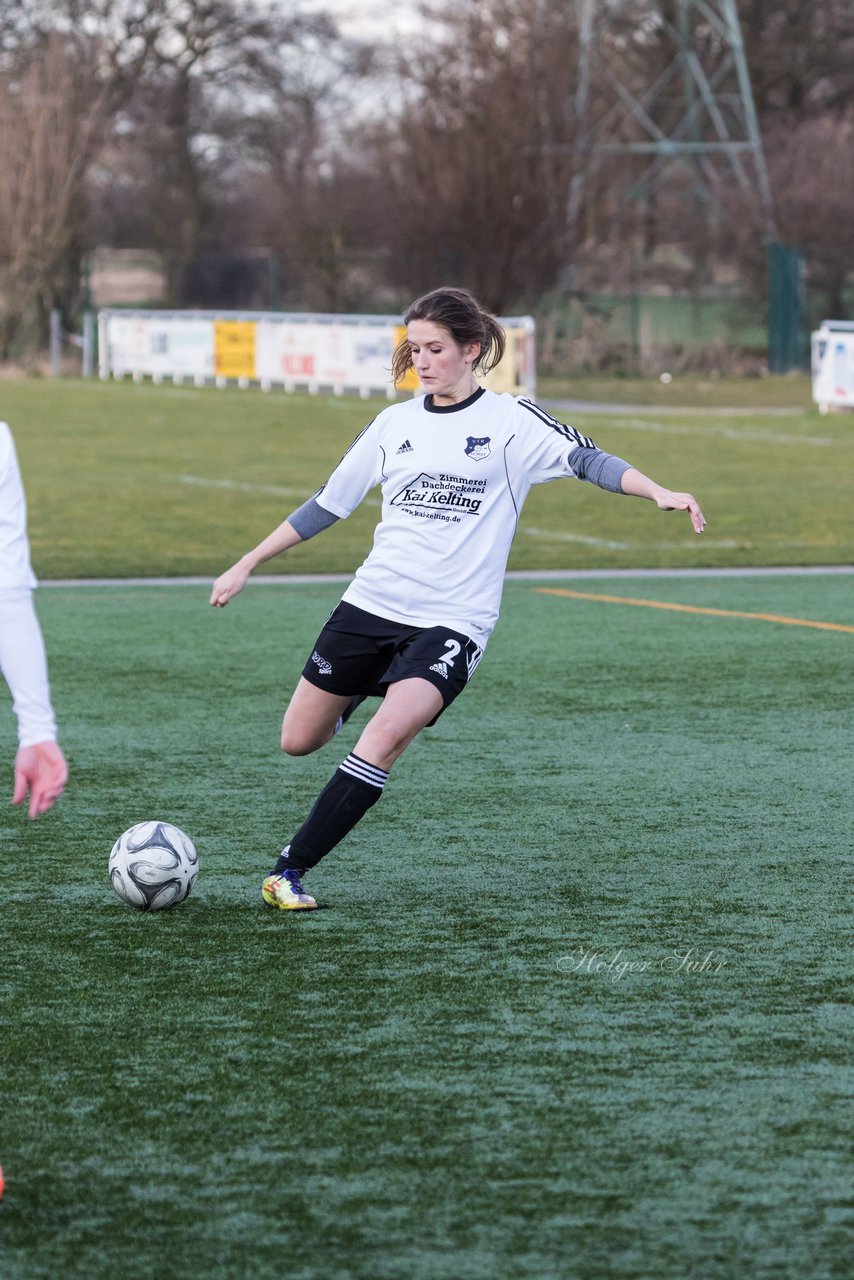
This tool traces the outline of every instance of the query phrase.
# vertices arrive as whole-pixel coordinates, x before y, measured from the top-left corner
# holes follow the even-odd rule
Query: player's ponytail
[[[506,342],[504,330],[495,317],[467,290],[450,287],[440,287],[414,301],[404,314],[404,323],[408,324],[414,320],[429,320],[447,329],[459,347],[476,341],[481,349],[472,368],[484,374],[500,362],[505,350]],[[392,364],[392,375],[396,384],[401,382],[413,364],[408,339],[404,338],[394,350]]]

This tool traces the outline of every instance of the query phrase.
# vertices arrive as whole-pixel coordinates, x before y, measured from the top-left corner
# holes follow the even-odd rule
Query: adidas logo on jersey
[[[413,451],[413,447],[407,438],[396,451],[398,455],[407,453]]]
[[[431,665],[430,670],[439,674],[447,680],[448,678],[448,667],[446,663],[441,661],[439,661]]]

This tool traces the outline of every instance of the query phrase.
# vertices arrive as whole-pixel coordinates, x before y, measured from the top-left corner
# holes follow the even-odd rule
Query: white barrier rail
[[[99,371],[102,379],[117,378],[188,381],[196,385],[281,387],[288,392],[301,387],[316,395],[322,388],[336,395],[357,394],[365,398],[378,393],[393,398],[397,393],[418,390],[418,381],[412,373],[396,388],[391,381],[392,353],[405,332],[401,316],[387,316],[246,312],[154,311],[106,309],[99,312]],[[531,316],[500,318],[507,335],[507,349],[502,363],[488,374],[484,382],[494,390],[535,396],[535,322]]]

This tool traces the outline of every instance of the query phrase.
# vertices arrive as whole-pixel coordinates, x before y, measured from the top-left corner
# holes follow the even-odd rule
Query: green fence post
[[[768,249],[768,368],[772,373],[782,373],[804,368],[806,364],[805,305],[805,266],[803,254],[793,247],[772,242]]]

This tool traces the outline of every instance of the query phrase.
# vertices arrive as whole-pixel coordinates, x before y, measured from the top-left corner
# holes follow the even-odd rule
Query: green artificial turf
[[[359,732],[370,703],[322,753],[292,761],[277,754],[279,715],[338,586],[256,584],[224,612],[210,610],[200,587],[42,589],[38,598],[72,780],[58,808],[35,823],[0,805],[3,866],[0,1156],[8,1183],[0,1214],[2,1280],[452,1280],[833,1280],[849,1276],[852,1215],[845,1110],[850,1081],[850,690],[853,633],[543,594],[534,582],[509,582],[500,625],[468,692],[398,763],[382,801],[308,882],[325,909],[301,916],[264,910],[258,880]],[[564,585],[587,592],[854,626],[848,578],[594,580]],[[141,916],[115,898],[105,875],[111,843],[126,826],[153,815],[179,823],[197,842],[202,870],[192,898],[172,912]],[[0,738],[7,782],[14,742],[8,709]]]
[[[92,382],[8,381],[1,386],[0,413],[14,429],[28,493],[33,561],[41,578],[201,574],[213,577],[255,544],[323,483],[355,435],[387,402],[277,393]],[[556,410],[600,444],[672,488],[693,490],[706,512],[709,528],[698,539],[683,514],[659,513],[651,503],[618,499],[587,484],[555,483],[537,487],[526,503],[510,559],[510,569],[849,564],[854,560],[854,535],[850,518],[850,477],[854,436],[847,415],[821,416],[804,401],[802,383],[779,380],[726,385],[733,413],[716,404],[659,414],[616,410],[608,415]],[[378,490],[350,518],[268,566],[269,572],[350,572],[364,559],[380,511]],[[631,405],[638,389],[632,383],[624,391]],[[611,399],[615,389],[605,382],[601,397]],[[567,387],[549,383],[558,400]],[[788,413],[778,410],[789,387]],[[703,403],[695,386],[686,398]]]

